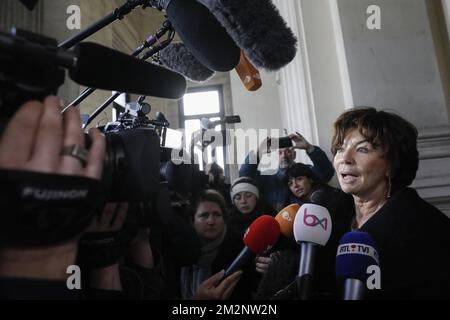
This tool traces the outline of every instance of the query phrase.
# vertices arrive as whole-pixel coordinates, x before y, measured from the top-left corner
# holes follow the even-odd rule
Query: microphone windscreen
[[[162,67],[149,63],[115,50],[94,43],[84,42],[77,45],[75,50],[77,57],[77,62],[75,67],[70,70],[70,75],[71,79],[83,85],[100,89],[118,91],[143,95],[152,96],[170,99],[178,99],[182,97],[186,91],[186,80],[182,75]]]
[[[39,0],[20,0],[20,1],[28,10],[32,11]]]
[[[280,231],[285,237],[290,238],[293,236],[293,226],[298,209],[299,211],[300,205],[298,204],[291,204],[282,209],[276,216],[275,219],[279,224],[280,226]]]
[[[272,216],[266,215],[262,215],[256,219],[249,227],[246,232],[244,236],[243,242],[252,252],[256,254],[260,254],[267,250],[276,243],[280,234],[280,227],[278,223]]]
[[[171,44],[159,52],[159,57],[163,64],[170,69],[179,73],[180,73],[190,80],[196,82],[203,82],[209,79],[214,76],[215,72],[209,69],[202,64],[198,60],[188,49],[183,43],[171,43]]]
[[[286,23],[280,15],[278,10],[270,0],[229,0],[225,1],[211,0],[197,0],[208,8],[225,28],[229,34],[246,55],[256,66],[270,70],[278,70],[293,60],[296,54],[296,48],[297,40],[291,30],[287,27]]]
[[[337,252],[336,261],[336,277],[339,283],[347,279],[358,279],[364,282],[367,280],[368,275],[367,268],[372,265],[379,265],[379,260],[376,243],[370,235],[365,232],[353,231],[346,234],[341,238]]]
[[[204,65],[210,69],[216,71],[226,72],[231,70],[238,64],[240,55],[240,50],[225,30],[211,13],[205,6],[195,0],[171,0],[166,8],[167,15],[175,30],[184,44],[188,47],[190,52]]]
[[[331,217],[327,209],[322,206],[307,203],[301,206],[296,215],[294,222],[294,237],[297,243],[304,242],[314,243],[323,246],[328,242],[331,234],[332,224]]]
[[[331,200],[331,193],[326,191],[323,189],[318,189],[311,194],[310,199],[311,203],[326,207],[329,203]]]

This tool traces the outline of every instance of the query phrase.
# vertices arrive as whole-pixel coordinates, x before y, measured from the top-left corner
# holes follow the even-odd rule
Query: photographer
[[[295,163],[296,153],[296,149],[305,150],[314,165],[310,167],[313,173],[321,179],[323,183],[327,183],[334,175],[334,170],[332,164],[323,150],[316,146],[310,144],[303,136],[298,133],[294,133],[288,136],[294,145],[291,147],[278,149],[279,161],[279,168],[276,174],[270,175],[262,175],[258,169],[260,158],[263,154],[271,152],[270,148],[267,148],[267,139],[262,142],[258,149],[257,164],[250,164],[251,154],[247,155],[245,162],[241,167],[239,173],[239,177],[246,176],[253,178],[258,184],[259,188],[269,204],[277,211],[283,208],[284,202],[289,192],[288,188],[283,182],[283,177],[287,169]]]
[[[10,189],[10,195],[3,193],[1,200],[7,209],[2,214],[7,223],[3,223],[0,232],[1,239],[0,260],[0,297],[10,299],[51,299],[78,298],[78,290],[69,291],[66,285],[67,267],[75,264],[79,236],[90,221],[91,216],[102,199],[99,195],[99,181],[102,171],[105,148],[104,136],[96,129],[91,129],[89,134],[93,142],[89,151],[84,149],[84,135],[82,130],[79,111],[75,108],[68,109],[62,117],[60,110],[60,104],[58,98],[49,95],[43,102],[30,101],[21,106],[9,123],[2,136],[0,144],[0,175],[3,187],[5,180],[10,184],[7,188],[12,189],[28,182],[27,175],[33,178],[36,183],[55,184],[55,188],[71,181],[77,177],[80,184],[90,184],[88,195],[78,207],[84,211],[73,209],[71,204],[59,212],[67,218],[75,218],[77,223],[69,225],[61,223],[62,228],[52,219],[59,206],[64,207],[64,202],[48,198],[40,201],[32,199],[37,202],[35,211],[28,209],[26,199],[21,203],[14,199],[7,199],[15,191]],[[38,221],[41,225],[32,226],[32,221],[20,221],[20,216]],[[17,186],[12,185],[11,181],[17,182]]]

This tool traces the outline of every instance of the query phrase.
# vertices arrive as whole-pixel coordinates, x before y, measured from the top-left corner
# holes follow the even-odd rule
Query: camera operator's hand
[[[62,155],[63,148],[76,145],[80,148],[84,148],[84,135],[82,129],[79,111],[75,108],[71,108],[61,115],[59,99],[53,96],[48,96],[43,103],[36,101],[30,101],[21,106],[9,122],[0,140],[0,168],[22,171],[32,171],[42,173],[73,175],[91,178],[99,180],[102,172],[105,147],[105,140],[102,134],[96,129],[91,129],[92,147],[86,154]],[[66,268],[75,263],[78,237],[74,237],[63,243],[58,243],[36,247],[1,247],[0,252],[0,277],[39,279],[57,279],[61,280],[67,278]],[[81,160],[86,160],[85,166]]]
[[[137,235],[132,241],[130,245],[130,255],[135,264],[141,267],[148,269],[154,268],[154,261],[153,252],[150,243],[149,239],[150,235],[150,228],[140,228]]]
[[[104,208],[103,213],[99,216],[94,216],[89,226],[87,227],[86,232],[102,232],[117,231],[121,230],[126,218],[128,210],[128,203],[107,203]]]
[[[271,256],[268,257],[259,255],[255,258],[255,262],[256,270],[257,272],[263,274],[267,273],[271,260]]]
[[[86,231],[91,232],[104,232],[117,231],[121,230],[126,218],[128,210],[128,203],[107,203],[103,211],[101,216],[95,216]],[[122,290],[119,269],[119,264],[118,262],[113,265],[102,268],[92,269],[90,277],[90,285],[92,288],[108,290]]]
[[[309,153],[313,151],[314,150],[314,146],[307,141],[300,133],[296,132],[294,133],[289,135],[293,143],[293,148],[298,149],[302,149]]]
[[[199,286],[195,295],[195,300],[225,300],[229,298],[235,287],[240,279],[242,275],[242,271],[238,271],[234,273],[222,280],[225,272],[226,271],[222,270],[204,281]]]
[[[105,148],[105,139],[98,129],[91,129],[92,146],[87,156],[85,167],[80,160],[72,156],[61,154],[63,148],[75,145],[84,148],[84,135],[82,130],[79,110],[73,106],[64,113],[64,119],[60,112],[60,104],[58,98],[49,95],[44,102],[32,101],[25,103],[16,113],[9,123],[2,137],[0,144],[0,168],[34,171],[58,174],[76,175],[100,179],[102,171]]]

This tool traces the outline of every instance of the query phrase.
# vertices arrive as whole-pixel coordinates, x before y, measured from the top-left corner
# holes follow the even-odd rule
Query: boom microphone
[[[270,70],[278,70],[294,59],[296,52],[296,45],[297,41],[292,31],[287,27],[286,23],[280,15],[277,9],[270,0],[230,0],[226,1],[212,0],[196,0],[206,6],[226,29],[228,33],[238,45],[243,50],[245,54],[256,66]]]
[[[21,3],[30,11],[32,11],[39,0],[20,0]]]
[[[13,35],[0,32],[0,63],[4,63],[9,68],[0,70],[0,79],[15,80],[21,84],[14,84],[21,88],[26,88],[34,92],[50,91],[44,87],[44,81],[49,81],[43,71],[56,69],[64,81],[64,71],[61,67],[68,69],[71,79],[82,85],[108,90],[123,91],[137,94],[154,96],[171,99],[177,99],[182,97],[186,90],[186,81],[183,76],[167,69],[135,58],[115,50],[94,43],[86,42],[80,43],[71,51],[56,47],[56,43],[53,39],[40,37],[40,41],[34,40],[37,36],[29,32],[13,29]],[[111,71],[117,71],[117,76],[111,76]],[[3,72],[8,72],[12,75],[3,76]]]
[[[200,62],[211,70],[225,72],[232,70],[239,62],[240,51],[234,42],[217,20],[205,6],[195,0],[156,0],[159,4],[166,12],[168,18],[179,36],[192,53]]]
[[[80,84],[90,87],[95,87],[100,89],[120,91],[125,92],[149,96],[153,96],[170,99],[178,99],[182,97],[186,91],[186,79],[181,75],[165,68],[160,67],[112,49],[94,43],[84,42],[76,45],[76,53],[77,61],[75,67],[71,69],[69,74],[72,79]],[[115,72],[118,76],[111,76],[111,71]]]
[[[211,121],[207,118],[202,118],[201,121],[201,128],[205,130],[212,129],[221,124],[229,124],[240,123],[241,119],[239,115],[232,115],[230,116],[226,116],[223,118],[219,120],[213,121]]]
[[[330,238],[332,226],[331,217],[327,209],[322,206],[314,204],[303,204],[297,213],[294,222],[294,238],[301,247],[298,276],[296,277],[299,296],[300,300],[306,300],[311,298],[312,294],[312,282],[313,278],[314,262],[317,249],[320,246],[325,246],[329,239]]]
[[[338,249],[336,259],[336,277],[339,284],[344,285],[344,300],[359,300],[363,299],[365,294],[368,275],[367,268],[373,265],[379,266],[379,261],[377,247],[372,237],[367,232],[357,232],[355,231],[347,233],[341,238]]]
[[[241,269],[249,259],[258,254],[260,254],[267,250],[276,243],[280,234],[280,227],[277,221],[271,216],[267,215],[263,215],[259,217],[250,225],[245,234],[243,240],[245,247],[238,256],[231,264],[225,273],[224,278]]]
[[[203,82],[208,80],[214,76],[215,72],[209,69],[199,62],[183,43],[171,43],[171,44],[159,52],[158,56],[162,63],[170,69],[176,72],[180,73],[190,80],[196,82]]]

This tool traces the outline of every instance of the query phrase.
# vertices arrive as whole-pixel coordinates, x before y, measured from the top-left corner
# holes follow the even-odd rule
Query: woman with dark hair
[[[285,202],[285,206],[295,203],[300,205],[318,200],[323,203],[317,203],[327,207],[337,196],[338,190],[322,182],[322,180],[316,176],[309,166],[301,163],[296,163],[287,169],[282,181],[288,187],[290,191]],[[313,192],[321,190],[321,195],[320,199],[312,199]]]
[[[242,240],[242,236],[234,232],[231,228],[227,228],[227,219],[226,204],[224,199],[218,191],[209,189],[200,194],[193,208],[192,224],[202,244],[201,251],[201,255],[198,261],[193,265],[181,268],[180,281],[180,289],[182,298],[187,299],[192,299],[198,297],[198,290],[207,279],[221,271],[228,268],[231,263],[238,255],[244,246]],[[250,263],[244,268],[244,272],[235,289],[231,294],[230,299],[248,299],[251,297],[248,283],[249,275],[252,269],[252,264]]]
[[[334,133],[332,141],[332,152],[334,156],[334,165],[342,190],[352,196],[350,221],[352,229],[368,232],[374,239],[379,250],[381,273],[381,289],[378,293],[385,298],[423,298],[433,297],[438,298],[449,297],[450,279],[450,219],[436,208],[422,199],[414,189],[408,187],[415,178],[418,167],[417,130],[412,124],[395,114],[370,108],[360,108],[343,113],[334,124]]]
[[[286,201],[285,205],[296,203],[302,205],[302,204],[310,202],[312,193],[323,185],[321,181],[314,174],[309,167],[301,163],[296,163],[287,169],[285,174],[283,178],[283,183],[289,187],[290,193]]]
[[[381,273],[381,290],[368,290],[368,298],[397,299],[432,298],[449,298],[450,278],[450,219],[436,208],[422,199],[413,188],[408,187],[414,179],[418,168],[417,129],[409,122],[395,114],[368,107],[350,110],[341,115],[334,124],[334,133],[332,141],[332,152],[334,156],[334,165],[342,190],[347,194],[336,202],[329,209],[333,224],[332,234],[326,246],[318,252],[315,271],[316,287],[316,296],[338,298],[337,292],[334,265],[339,240],[345,233],[353,230],[368,232],[377,243]],[[290,261],[298,258],[298,253],[274,259],[267,274],[272,277],[261,283],[266,298],[284,287],[295,278],[295,270],[291,267],[288,271],[284,266]],[[280,274],[280,268],[284,269],[288,275],[279,280],[277,285],[268,281],[275,279],[273,268]],[[286,295],[295,295],[295,287],[291,286],[281,292]]]

